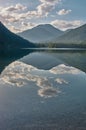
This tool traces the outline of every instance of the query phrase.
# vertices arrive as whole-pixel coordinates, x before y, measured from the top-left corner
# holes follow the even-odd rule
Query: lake
[[[12,52],[8,54],[4,54],[3,56],[0,56],[0,112],[0,130],[86,130],[86,51],[84,50],[67,50],[61,49],[63,50],[51,49],[40,49],[28,50],[24,49],[24,50],[17,52],[14,53]]]

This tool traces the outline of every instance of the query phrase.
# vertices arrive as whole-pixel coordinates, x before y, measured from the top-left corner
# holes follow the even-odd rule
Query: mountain
[[[72,31],[74,29],[66,29],[68,30],[64,31],[66,33]]]
[[[83,25],[75,29],[73,29],[65,33],[61,36],[56,38],[56,39],[53,40],[54,43],[70,43],[75,44],[86,43],[86,24]]]
[[[32,41],[30,42],[39,43],[43,43],[49,40],[59,36],[63,34],[63,32],[61,30],[57,29],[51,25],[49,24],[43,24],[39,25],[31,29],[24,31],[20,33],[18,33],[18,35],[26,39]]]
[[[29,47],[35,47],[33,46],[35,45],[30,42],[24,39],[19,36],[18,36],[10,31],[0,22],[0,52],[3,51],[5,51],[13,49],[19,49]]]

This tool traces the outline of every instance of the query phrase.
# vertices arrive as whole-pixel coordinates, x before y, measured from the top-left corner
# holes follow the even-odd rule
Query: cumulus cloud
[[[36,7],[32,10],[29,10],[29,8],[19,3],[18,4],[5,7],[0,7],[0,18],[2,22],[8,26],[8,24],[9,22],[11,26],[11,23],[13,27],[14,25],[15,27],[14,29],[11,27],[10,26],[10,30],[14,31],[13,30],[15,31],[13,32],[18,32],[18,30],[17,30],[18,28],[19,27],[20,32],[31,27],[31,24],[28,24],[27,26],[28,28],[26,28],[26,25],[25,24],[21,24],[23,23],[21,22],[26,23],[26,21],[30,20],[39,19],[43,17],[47,17],[50,13],[51,11],[55,9],[55,7],[63,0],[51,0],[53,1],[49,0],[39,0],[40,2],[38,6],[34,6]],[[17,25],[20,25],[18,27],[17,26]],[[29,21],[28,23],[30,23]],[[21,29],[20,27],[21,25]],[[32,27],[34,27],[33,25]],[[16,28],[17,28],[16,30],[15,28]]]
[[[25,19],[25,15],[26,16],[24,12],[23,14],[22,11],[24,11],[27,7],[23,5],[18,3],[18,4],[6,7],[0,7],[0,11],[1,9],[0,14],[0,18],[2,22],[7,23],[9,22],[12,23],[18,22],[17,23],[23,19],[22,16],[23,15]],[[21,13],[19,12],[20,10],[21,12]],[[21,14],[22,14],[22,15],[21,16]]]
[[[20,20],[16,17],[15,16],[15,15],[7,13],[2,13],[4,14],[0,14],[0,20],[5,23],[9,23],[7,22],[14,23],[19,21]]]
[[[27,7],[20,4],[16,4],[15,6],[3,7],[5,8],[1,7],[0,8],[1,12],[0,10],[0,17],[1,21],[7,24],[8,22],[13,23],[17,23],[21,22],[22,24],[22,21],[30,20],[31,19],[43,17],[48,14],[48,13],[51,9],[51,6],[48,7],[48,4],[46,8],[46,5],[41,4],[40,6],[36,6],[38,7],[34,10],[31,11],[27,10],[29,9],[25,10]]]
[[[62,92],[54,88],[50,87],[48,88],[44,88],[39,90],[38,93],[41,97],[43,97],[47,98],[48,96],[48,98],[57,96],[60,92],[61,93]]]
[[[53,11],[51,10],[55,7],[53,5],[49,5],[44,3],[42,4],[37,7],[38,15],[41,16],[47,16],[48,15],[50,11]]]
[[[60,65],[59,65],[55,67],[53,67],[50,71],[51,73],[56,74],[71,74],[76,75],[81,73],[81,71],[80,70],[73,67],[67,66],[63,64],[62,64]],[[57,81],[59,81],[58,79]],[[61,82],[63,82],[62,80]]]
[[[5,24],[6,20],[0,13],[0,21],[4,22]]]
[[[22,20],[21,25],[20,31],[17,32],[21,32],[28,29],[31,29],[39,24],[30,22],[23,21]],[[16,32],[16,31],[15,30],[15,32]]]
[[[36,11],[30,11],[22,12],[12,11],[11,13],[8,11],[4,10],[4,8],[3,8],[0,13],[0,19],[4,24],[8,25],[10,22],[11,27],[10,25],[10,30],[14,32],[19,32],[20,30],[20,32],[33,27],[37,25],[37,24],[29,22],[27,22],[25,21],[36,17],[37,18],[39,16]],[[13,27],[15,24],[16,23],[20,25],[18,26]],[[9,26],[8,27],[9,29]]]
[[[21,29],[14,27],[16,26],[11,26],[10,28],[12,32],[20,32],[21,30]]]
[[[56,13],[59,15],[65,15],[69,14],[72,10],[69,10],[64,9],[60,10]]]
[[[78,27],[83,24],[83,21],[77,20],[72,21],[60,20],[57,19],[57,20],[52,21],[51,24],[55,26],[57,28],[64,30]]]
[[[58,3],[62,1],[63,0],[40,0],[40,2],[45,3],[53,4],[54,3]]]
[[[52,87],[51,83],[49,82],[47,78],[38,78],[37,83],[37,85],[41,88],[46,88],[49,87],[47,88]]]
[[[29,29],[34,27],[38,25],[38,24],[30,22],[22,22],[23,29],[24,28],[28,28]]]
[[[15,61],[5,68],[0,77],[0,84],[2,87],[2,84],[10,87],[14,86],[15,87],[24,87],[28,84],[32,83],[35,87],[38,87],[37,94],[42,97],[48,98],[57,96],[58,95],[62,92],[58,86],[57,87],[56,81],[58,84],[59,85],[63,85],[64,87],[64,84],[69,84],[69,82],[65,80],[64,81],[63,74],[69,74],[73,75],[73,76],[75,79],[74,75],[76,76],[77,74],[81,74],[81,71],[73,67],[67,66],[62,64],[52,68],[53,69],[48,70],[47,72],[48,78],[46,75],[46,70],[40,70],[30,65],[28,65],[24,63],[19,61]],[[51,81],[51,79],[50,72],[54,78]],[[62,76],[62,78],[58,78],[58,75]],[[45,73],[45,76],[39,74],[44,73]],[[56,83],[56,87],[55,85]]]
[[[9,11],[7,12],[16,11],[20,11],[21,9],[21,11],[26,9],[27,7],[22,5],[22,4],[19,3],[14,6],[11,6],[4,8],[4,11]]]
[[[65,80],[61,78],[56,78],[55,81],[59,84],[68,84],[68,81]]]
[[[13,22],[11,23],[16,22],[17,22],[17,23],[21,21],[22,20],[31,19],[43,17],[47,16],[55,7],[56,3],[58,3],[62,0],[52,0],[54,1],[48,0],[40,0],[41,3],[33,10],[30,11],[27,7],[19,3],[15,5],[8,6],[3,8],[4,7],[0,7],[0,14],[4,21],[5,18],[7,22]]]
[[[56,4],[58,4],[63,0],[40,0],[41,4],[37,7],[37,11],[40,16],[46,16],[55,8]]]
[[[7,84],[11,87],[12,86],[21,87],[25,86],[28,82],[36,83],[34,84],[39,87],[38,94],[39,96],[47,98],[54,97],[60,93],[61,92],[60,90],[53,87],[52,83],[50,83],[50,80],[46,77],[40,76],[40,74],[37,75],[36,73],[36,76],[34,72],[39,71],[39,69],[36,68],[30,65],[27,65],[21,62],[17,61],[12,63],[7,67],[6,67],[4,71],[2,72],[0,80],[0,83]],[[45,70],[40,70],[41,71],[42,74],[42,71],[46,71]],[[32,73],[33,71],[33,75]]]

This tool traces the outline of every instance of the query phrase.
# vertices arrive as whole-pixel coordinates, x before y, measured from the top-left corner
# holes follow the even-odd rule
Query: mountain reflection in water
[[[24,50],[12,51],[8,53],[3,55],[3,54],[1,55],[0,53],[0,72],[3,71],[4,68],[12,62],[18,60],[19,58],[21,62],[22,61],[26,63],[34,66],[40,69],[49,69],[57,65],[62,64],[66,64],[70,66],[72,66],[78,68],[83,71],[86,72],[86,51],[82,50],[83,51],[78,50],[80,51],[66,50],[68,51],[64,50],[49,50],[51,49],[47,50],[32,50],[26,49]]]
[[[86,128],[86,73],[85,75],[86,70],[85,66],[86,60],[86,53],[85,51],[81,52],[61,52],[61,53],[57,51],[36,51],[30,52],[28,51],[27,53],[23,52],[19,55],[17,54],[13,56],[14,55],[5,56],[1,59],[0,60],[2,63],[1,73],[0,78],[0,129],[3,130],[56,130],[54,129],[61,130],[68,130],[85,130]]]

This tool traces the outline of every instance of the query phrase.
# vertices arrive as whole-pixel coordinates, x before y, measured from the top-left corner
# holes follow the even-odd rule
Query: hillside
[[[74,44],[72,43],[76,44],[74,43],[79,44],[85,42],[86,44],[85,40],[86,42],[86,24],[84,25],[79,27],[75,29],[73,29],[69,31],[61,36],[56,38],[57,39],[53,39],[53,42],[56,43],[70,43]]]
[[[33,46],[35,45],[30,42],[24,39],[19,36],[18,36],[10,31],[0,22],[0,53],[2,51],[6,51],[12,49],[19,49],[29,47],[35,47]]]
[[[49,24],[42,24],[44,25],[39,25],[33,28],[20,33],[18,33],[18,35],[26,39],[32,41],[30,42],[39,43],[43,43],[54,38],[59,36],[63,34],[63,32],[58,29],[57,29],[51,25]]]

